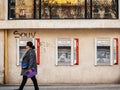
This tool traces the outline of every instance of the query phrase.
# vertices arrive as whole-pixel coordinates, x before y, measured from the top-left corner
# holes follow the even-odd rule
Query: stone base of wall
[[[0,73],[0,84],[3,84],[4,82],[4,74],[2,73]]]

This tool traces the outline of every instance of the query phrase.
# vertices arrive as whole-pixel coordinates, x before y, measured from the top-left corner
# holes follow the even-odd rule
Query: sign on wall
[[[13,32],[15,38],[35,38],[36,34],[36,32],[27,32],[23,31],[25,32],[20,32],[16,30]]]
[[[118,57],[119,59],[118,55],[119,57],[118,52],[118,38],[114,38],[113,41],[113,54],[114,64],[117,65],[118,63]]]

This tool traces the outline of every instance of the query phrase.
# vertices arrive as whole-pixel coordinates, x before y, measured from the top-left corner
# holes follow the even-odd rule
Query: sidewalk
[[[40,90],[120,90],[120,84],[85,84],[83,85],[53,85],[55,86],[51,85],[45,85],[39,86]],[[10,85],[0,85],[0,90],[12,90],[18,88],[18,86]],[[34,87],[32,86],[28,86],[26,85],[24,89],[25,90],[34,90]]]

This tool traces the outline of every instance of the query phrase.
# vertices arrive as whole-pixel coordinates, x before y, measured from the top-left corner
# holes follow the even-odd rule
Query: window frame
[[[117,15],[116,18],[93,18],[92,13],[93,13],[92,8],[92,2],[93,4],[92,0],[89,0],[90,2],[89,1],[90,5],[90,14],[87,14],[88,9],[87,11],[88,5],[87,6],[88,1],[86,0],[85,1],[85,9],[84,7],[85,11],[85,12],[84,16],[85,14],[84,18],[51,18],[51,14],[50,13],[50,18],[42,18],[41,16],[42,14],[41,11],[42,13],[41,9],[42,5],[42,1],[40,0],[39,1],[39,6],[40,4],[39,8],[39,12],[38,10],[39,14],[39,18],[35,17],[37,16],[37,12],[36,10],[37,8],[36,7],[37,3],[36,5],[36,0],[34,0],[34,3],[33,8],[34,6],[33,13],[33,18],[16,18],[10,19],[10,13],[11,15],[10,8],[11,7],[10,2],[12,0],[8,0],[8,20],[64,20],[62,19],[66,20],[71,19],[77,20],[75,19],[79,20],[77,19],[81,20],[79,19],[88,19],[92,20],[96,19],[94,20],[98,19],[102,19],[102,20],[106,19],[110,19],[114,20],[115,19],[119,19],[119,3],[118,2],[120,1],[116,0],[117,6],[116,5],[117,10],[116,11]],[[90,17],[87,16],[90,15]]]

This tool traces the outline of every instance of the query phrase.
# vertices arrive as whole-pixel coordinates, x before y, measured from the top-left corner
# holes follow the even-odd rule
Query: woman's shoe
[[[38,89],[40,88],[36,89],[34,90],[40,90]]]

